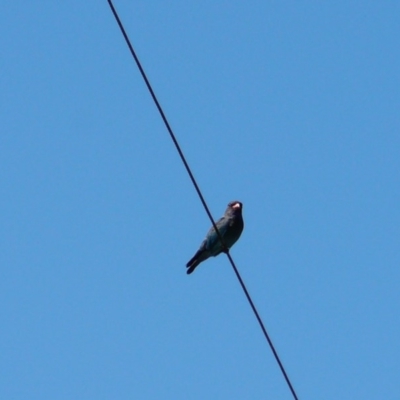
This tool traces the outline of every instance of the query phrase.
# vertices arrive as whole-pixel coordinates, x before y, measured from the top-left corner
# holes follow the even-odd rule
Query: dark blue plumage
[[[216,222],[216,225],[222,237],[224,244],[227,249],[231,248],[233,245],[239,238],[243,230],[244,225],[242,215],[242,203],[238,201],[233,201],[229,203],[224,215],[221,219]],[[186,266],[187,268],[187,274],[191,274],[200,263],[212,256],[217,256],[226,249],[223,246],[214,227],[211,227],[206,236],[199,249]]]

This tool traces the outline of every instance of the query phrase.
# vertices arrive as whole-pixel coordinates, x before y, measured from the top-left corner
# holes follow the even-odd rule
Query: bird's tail
[[[210,256],[205,254],[204,250],[198,250],[194,256],[190,259],[186,265],[187,269],[187,274],[191,274],[200,263],[209,257]]]

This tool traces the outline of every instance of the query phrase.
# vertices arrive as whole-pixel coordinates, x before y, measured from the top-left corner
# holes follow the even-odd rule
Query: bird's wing
[[[212,226],[206,236],[205,243],[204,243],[206,248],[210,250],[216,247],[221,246],[219,238],[217,233],[215,230],[214,226]],[[229,222],[227,218],[224,215],[223,217],[219,219],[216,223],[218,230],[223,238],[229,226]]]

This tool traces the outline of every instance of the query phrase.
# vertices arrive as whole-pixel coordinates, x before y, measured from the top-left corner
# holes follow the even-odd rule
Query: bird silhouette
[[[223,242],[222,244],[221,241],[213,225],[212,226],[201,244],[199,249],[186,265],[187,269],[187,274],[191,274],[200,263],[212,256],[216,256],[223,252],[227,252],[239,238],[243,230],[244,224],[242,216],[242,212],[243,204],[239,201],[231,201],[228,205],[223,217],[219,219],[216,223],[217,228],[222,238]]]

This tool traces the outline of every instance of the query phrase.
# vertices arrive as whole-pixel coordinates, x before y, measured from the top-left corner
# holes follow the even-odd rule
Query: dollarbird
[[[223,252],[227,252],[239,238],[243,230],[244,224],[242,216],[242,210],[243,204],[239,201],[231,201],[228,205],[223,217],[219,219],[216,223],[219,232],[223,240],[224,246],[221,241],[213,225],[210,230],[209,230],[199,249],[186,265],[187,269],[187,274],[191,274],[200,263],[212,256],[216,256]]]

